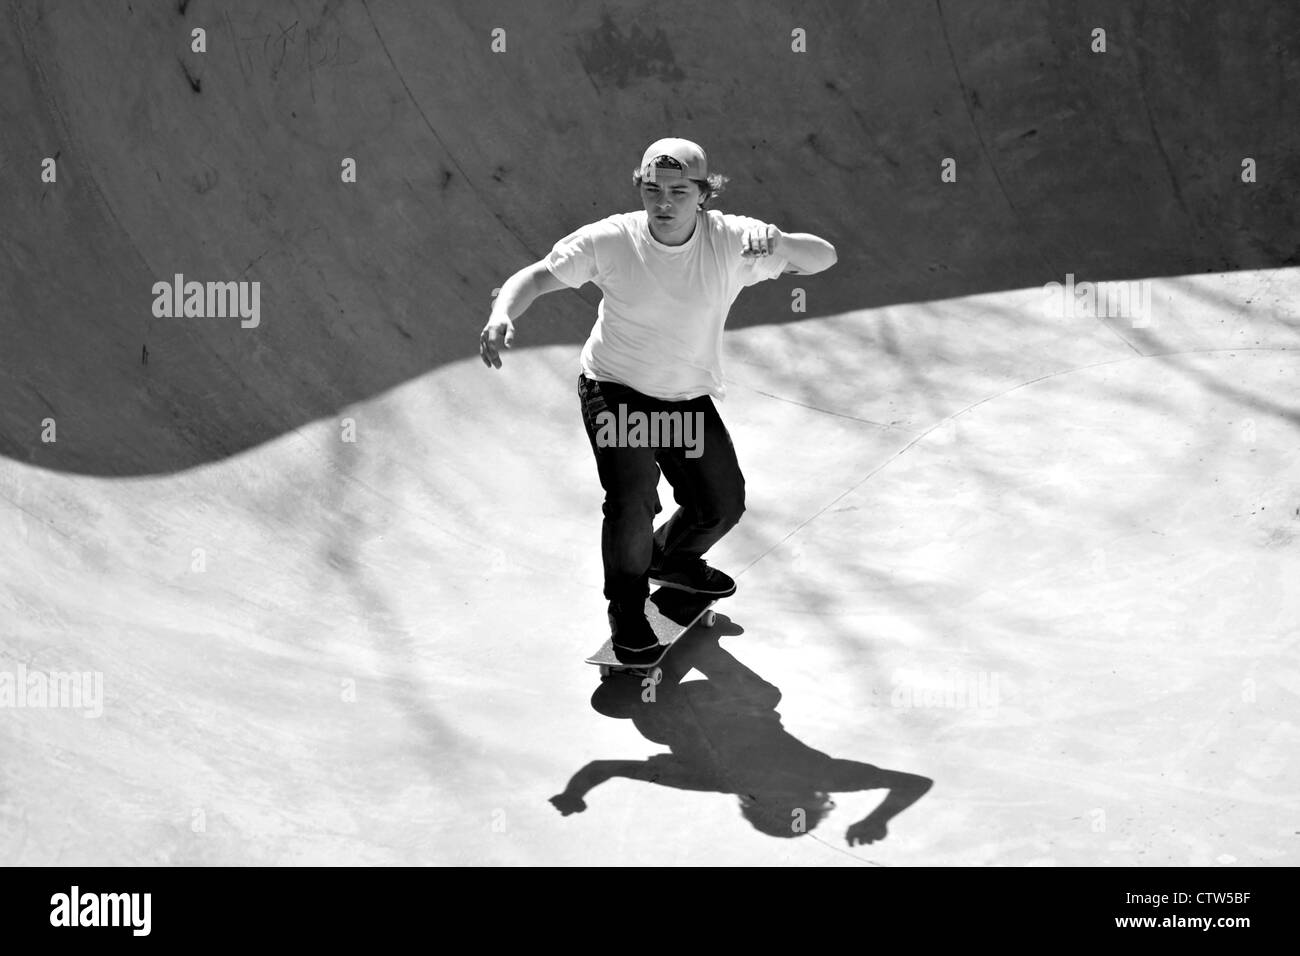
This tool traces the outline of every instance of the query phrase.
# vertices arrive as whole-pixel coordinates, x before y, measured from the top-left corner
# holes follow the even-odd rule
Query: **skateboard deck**
[[[598,651],[586,659],[586,663],[599,666],[602,679],[614,673],[648,674],[661,662],[674,643],[698,622],[707,627],[714,625],[715,613],[712,609],[718,598],[665,587],[660,587],[649,595],[645,607],[646,619],[659,641],[659,648],[649,650],[632,662],[621,660],[616,656],[611,639],[606,639]]]

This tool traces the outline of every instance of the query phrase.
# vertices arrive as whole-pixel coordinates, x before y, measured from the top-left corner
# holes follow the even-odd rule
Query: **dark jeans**
[[[699,558],[737,523],[745,509],[745,483],[728,433],[710,396],[677,402],[654,399],[621,384],[593,381],[580,374],[578,388],[583,418],[604,492],[602,539],[606,599],[639,607],[649,594],[648,571],[652,563],[667,569]],[[702,454],[692,458],[684,447],[599,447],[597,416],[606,411],[618,417],[620,404],[630,412],[702,414],[703,433],[697,436]],[[655,532],[654,517],[662,510],[657,491],[660,470],[672,486],[678,510]]]

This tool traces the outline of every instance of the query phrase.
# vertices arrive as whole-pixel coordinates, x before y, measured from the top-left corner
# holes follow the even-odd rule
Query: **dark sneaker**
[[[658,585],[716,598],[728,597],[736,592],[736,582],[728,575],[707,565],[701,557],[686,562],[676,562],[669,568],[652,568],[649,573],[651,582]]]
[[[649,624],[645,616],[643,603],[632,606],[626,606],[610,601],[608,613],[611,635],[611,643],[617,657],[622,660],[639,656],[649,656],[652,660],[659,655],[659,641]]]

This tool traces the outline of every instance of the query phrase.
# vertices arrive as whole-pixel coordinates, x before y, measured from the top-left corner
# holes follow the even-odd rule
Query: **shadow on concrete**
[[[887,822],[926,794],[934,782],[926,777],[833,757],[807,746],[785,730],[776,709],[782,692],[720,647],[719,638],[744,633],[728,617],[720,614],[715,628],[696,628],[666,657],[660,683],[626,674],[607,678],[592,696],[592,707],[604,716],[631,720],[646,739],[669,747],[669,752],[641,760],[595,760],[576,772],[565,789],[550,800],[563,815],[586,811],[588,794],[606,780],[622,777],[679,789],[733,794],[738,798],[741,815],[763,834],[787,839],[812,832],[834,806],[833,793],[883,789],[889,791],[879,807],[847,828],[845,836],[849,845],[874,843],[887,837]],[[706,679],[681,681],[693,669]]]

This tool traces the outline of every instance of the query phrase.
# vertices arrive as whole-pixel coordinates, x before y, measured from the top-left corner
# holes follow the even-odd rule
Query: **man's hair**
[[[741,813],[757,830],[771,837],[793,838],[812,831],[836,805],[827,792],[765,792],[757,795],[739,794]]]
[[[710,202],[724,191],[726,184],[730,178],[717,172],[708,174],[707,180],[691,179],[700,189],[701,193],[700,208],[707,207]],[[635,170],[633,176],[635,186],[639,190],[643,180],[642,170]]]

